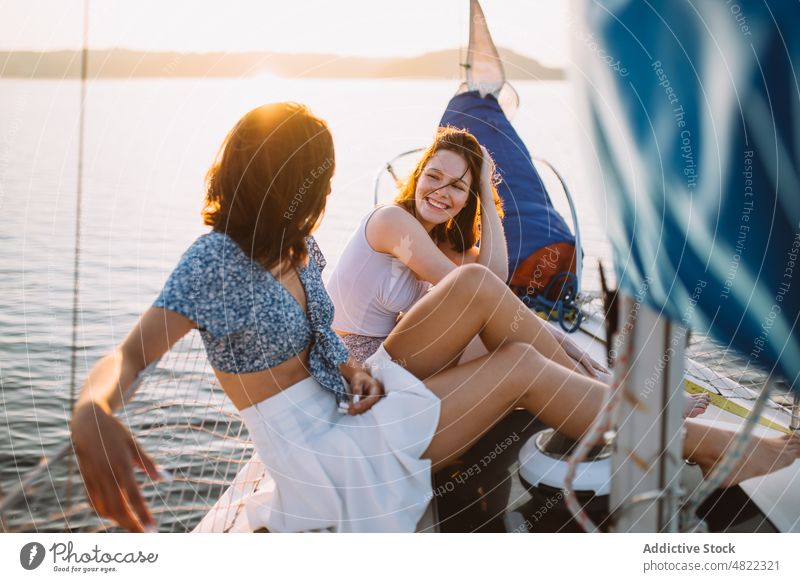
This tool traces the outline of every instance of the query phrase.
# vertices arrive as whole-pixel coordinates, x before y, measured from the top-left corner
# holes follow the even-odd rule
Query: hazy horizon
[[[460,78],[462,73],[461,64],[464,54],[462,50],[454,48],[425,53],[412,57],[383,57],[347,56],[324,53],[233,52],[187,52],[141,51],[122,48],[107,49],[91,49],[88,61],[89,78],[179,77],[246,77],[263,74],[291,77],[343,78]],[[0,51],[0,78],[79,78],[82,59],[80,50],[70,49],[61,51]],[[559,80],[564,78],[563,69],[546,67],[537,60],[502,47],[498,47],[509,80]]]
[[[116,2],[94,2],[89,5],[89,45],[93,50],[125,49],[145,52],[226,53],[269,52],[288,54],[329,54],[346,57],[403,58],[467,46],[469,12],[467,0],[441,0],[430,4],[423,0],[407,0],[402,7],[386,2],[364,3],[357,0],[343,0],[333,3],[322,0],[307,0],[254,2],[246,0],[177,0],[167,3],[152,0],[122,1]],[[568,9],[565,3],[552,0],[505,0],[501,2],[483,2],[483,8],[493,36],[498,44],[550,67],[563,68],[568,64]],[[0,52],[44,52],[79,49],[82,44],[83,22],[83,0],[0,0]]]

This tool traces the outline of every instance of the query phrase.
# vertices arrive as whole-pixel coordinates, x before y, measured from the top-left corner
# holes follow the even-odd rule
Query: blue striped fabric
[[[747,357],[752,365],[780,374],[795,390],[800,389],[800,342],[797,331],[800,295],[800,90],[795,65],[800,65],[800,3],[793,1],[718,0],[708,1],[586,1],[573,29],[576,63],[573,72],[600,167],[620,287],[670,318],[711,335]]]

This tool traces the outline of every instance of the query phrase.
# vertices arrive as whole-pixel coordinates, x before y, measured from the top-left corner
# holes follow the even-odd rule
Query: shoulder
[[[195,322],[200,329],[218,335],[229,333],[233,326],[244,319],[236,314],[246,312],[247,301],[253,301],[247,291],[252,283],[254,264],[234,240],[222,232],[213,231],[200,237],[187,249],[165,283],[153,306],[176,312]]]
[[[239,277],[238,272],[246,272],[250,261],[235,241],[225,234],[217,231],[212,231],[199,237],[183,254],[165,284],[163,293],[170,295],[200,297],[208,295],[213,296],[215,292],[221,288],[224,280],[230,280]]]
[[[389,204],[380,206],[373,211],[368,219],[369,224],[376,223],[382,225],[390,225],[398,223],[414,223],[419,224],[416,218],[403,208],[394,204]]]
[[[430,241],[430,237],[418,220],[403,208],[393,205],[386,205],[375,210],[367,222],[365,233],[370,246],[378,252],[393,254],[393,250],[397,245],[399,241],[405,241],[412,242],[418,239]]]
[[[182,255],[170,278],[170,283],[179,284],[190,277],[195,281],[203,280],[206,285],[225,265],[229,266],[240,260],[242,252],[234,241],[223,233],[213,231],[199,237]]]
[[[193,242],[184,253],[181,258],[179,265],[188,261],[201,261],[205,262],[221,260],[226,256],[239,249],[235,242],[229,237],[223,233],[216,231],[211,231],[201,236]]]

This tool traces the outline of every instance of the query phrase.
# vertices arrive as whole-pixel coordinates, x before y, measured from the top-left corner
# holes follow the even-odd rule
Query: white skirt
[[[440,401],[421,381],[393,361],[382,345],[366,362],[375,377],[383,383],[387,395],[364,414],[351,416],[338,412],[335,396],[310,377],[241,412],[256,450],[275,484],[247,498],[245,508],[251,529],[264,527],[274,532],[325,530],[340,532],[413,532],[432,498],[431,461],[420,458],[434,436],[439,421]]]

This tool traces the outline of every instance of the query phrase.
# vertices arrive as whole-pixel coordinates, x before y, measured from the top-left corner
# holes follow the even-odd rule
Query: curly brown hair
[[[438,244],[448,241],[457,252],[464,252],[474,246],[479,239],[480,227],[480,200],[481,174],[483,155],[480,145],[475,137],[468,131],[452,127],[439,127],[433,142],[423,153],[415,168],[400,188],[394,202],[416,217],[416,204],[415,195],[418,181],[430,159],[440,150],[447,150],[457,153],[466,161],[468,171],[471,178],[467,201],[465,206],[457,215],[446,222],[435,226],[430,233],[431,238]],[[492,191],[495,205],[501,217],[503,216],[502,203],[493,184]]]
[[[206,177],[205,205],[202,213],[205,224],[229,236],[254,260],[268,270],[287,260],[295,266],[306,260],[307,252],[305,241],[323,214],[335,166],[333,139],[326,123],[313,115],[306,106],[295,103],[275,103],[261,106],[245,114],[227,135]]]

